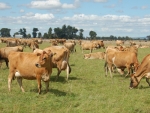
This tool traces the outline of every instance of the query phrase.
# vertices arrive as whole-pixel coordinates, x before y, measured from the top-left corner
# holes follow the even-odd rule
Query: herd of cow
[[[22,86],[22,79],[25,79],[32,80],[36,79],[38,83],[38,92],[40,95],[41,91],[41,80],[45,82],[46,87],[46,91],[48,91],[49,85],[50,76],[52,72],[52,68],[57,68],[58,72],[57,73],[56,80],[57,80],[62,70],[66,70],[67,76],[67,81],[72,68],[70,67],[69,62],[70,53],[72,52],[76,52],[76,48],[75,47],[77,43],[79,44],[81,49],[82,49],[82,53],[86,50],[90,50],[89,54],[84,54],[84,59],[104,59],[105,61],[104,67],[105,71],[105,75],[107,76],[109,70],[109,72],[111,77],[113,77],[112,74],[116,69],[120,74],[124,74],[126,68],[127,72],[126,76],[130,75],[131,77],[130,88],[132,88],[137,87],[143,77],[146,77],[146,81],[149,85],[150,87],[149,77],[150,79],[150,65],[149,61],[150,59],[150,55],[146,56],[140,64],[137,57],[138,53],[138,48],[141,46],[134,43],[131,43],[131,47],[127,47],[123,46],[124,42],[120,40],[116,40],[116,46],[109,46],[105,47],[103,41],[101,40],[90,41],[80,40],[74,40],[56,39],[50,40],[51,46],[43,49],[39,49],[39,44],[42,44],[43,40],[41,39],[26,39],[4,38],[0,38],[0,43],[6,43],[6,47],[0,48],[0,68],[2,64],[3,59],[6,63],[6,66],[9,67],[8,84],[9,92],[11,89],[11,84],[12,80],[16,78],[19,85],[23,93],[25,91],[24,90]],[[92,51],[95,49],[98,49],[102,47],[105,49],[105,52],[97,52],[93,53]],[[33,52],[23,52],[23,48],[27,46],[31,48]]]

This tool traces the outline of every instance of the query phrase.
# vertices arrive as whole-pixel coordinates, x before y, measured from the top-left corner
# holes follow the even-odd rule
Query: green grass
[[[150,113],[150,89],[144,78],[140,83],[138,88],[130,90],[129,87],[130,79],[129,77],[125,78],[117,73],[113,73],[114,77],[110,78],[111,76],[105,77],[104,68],[103,69],[104,64],[104,60],[87,60],[83,59],[83,55],[78,45],[76,46],[77,52],[70,55],[70,63],[72,71],[69,77],[69,81],[66,83],[66,72],[62,71],[58,80],[55,82],[55,78],[57,71],[56,69],[53,69],[53,72],[51,76],[50,85],[50,89],[48,93],[44,93],[45,85],[42,81],[42,94],[38,96],[37,89],[37,81],[35,80],[32,81],[23,79],[23,85],[26,92],[22,93],[16,80],[12,81],[12,91],[9,93],[7,83],[8,73],[9,69],[5,66],[4,62],[0,71],[0,113]],[[150,53],[149,51],[150,47],[145,49],[139,49],[138,58],[140,63],[144,56]],[[44,42],[39,48],[44,48],[50,46],[49,42]],[[25,51],[31,52],[30,48],[25,48],[24,52]],[[100,51],[105,51],[103,48],[98,50],[94,50],[93,52]],[[0,47],[4,47],[6,44],[0,44]],[[89,53],[89,51],[84,51],[84,53]]]

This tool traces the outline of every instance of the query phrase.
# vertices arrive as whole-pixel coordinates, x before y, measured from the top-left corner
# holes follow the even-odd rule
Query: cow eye
[[[43,58],[43,60],[46,60],[46,58]]]

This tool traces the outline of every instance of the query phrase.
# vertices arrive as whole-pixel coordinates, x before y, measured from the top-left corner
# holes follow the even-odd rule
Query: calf
[[[138,66],[138,71],[137,69],[136,73],[132,74],[131,77],[130,88],[134,88],[137,87],[143,77],[146,77],[146,81],[150,87],[150,81],[149,83],[150,75],[150,61],[149,63],[150,59],[150,54],[149,54],[146,56],[145,57],[142,61],[139,67]]]
[[[47,54],[44,50],[43,53],[34,53],[16,52],[12,52],[10,53],[8,58],[9,60],[9,69],[8,84],[9,92],[11,89],[11,85],[10,87],[13,78],[16,77],[20,87],[23,93],[24,91],[24,90],[22,86],[22,79],[34,80],[36,79],[38,83],[38,92],[40,95],[41,91],[41,80],[43,80],[45,82],[46,86],[46,91],[48,91],[49,83],[50,76],[52,72],[52,62],[51,60],[52,56],[50,56],[51,52],[50,50]]]

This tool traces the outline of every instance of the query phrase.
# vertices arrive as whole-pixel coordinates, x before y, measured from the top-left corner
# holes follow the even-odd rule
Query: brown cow
[[[76,52],[75,45],[76,44],[71,42],[67,42],[63,44],[65,45],[64,46],[70,50],[70,52]]]
[[[88,42],[83,42],[81,45],[82,52],[83,54],[83,50],[90,50],[90,53],[92,53],[93,49],[97,47],[97,44],[96,43]]]
[[[138,66],[138,61],[136,53],[127,51],[119,51],[112,49],[108,49],[106,52],[106,58],[105,67],[106,77],[107,75],[108,68],[111,76],[112,78],[112,72],[111,74],[112,70],[112,67],[113,65],[117,68],[121,69],[123,72],[126,67],[128,71],[129,72],[125,75],[127,76],[130,74],[130,70],[132,73],[134,68],[135,72]]]
[[[2,60],[5,60],[6,65],[8,68],[8,55],[11,54],[9,53],[13,51],[17,52],[20,51],[18,52],[23,52],[23,47],[21,46],[17,46],[15,47],[8,47],[0,48],[0,61],[2,64]]]
[[[69,75],[71,71],[71,68],[69,64],[69,57],[70,53],[68,49],[66,47],[62,46],[50,46],[52,47],[45,48],[44,51],[46,51],[51,50],[53,54],[55,54],[52,59],[53,68],[57,68],[58,72],[57,73],[56,80],[57,80],[62,70],[66,70],[67,74],[67,79],[65,80],[68,80]]]
[[[146,77],[146,81],[150,87],[150,81],[149,83],[150,75],[150,61],[149,63],[150,59],[150,54],[146,55],[148,56],[145,56],[140,65],[138,68],[139,69],[135,72],[137,73],[132,74],[131,77],[130,88],[134,88],[137,87],[143,77]]]
[[[94,53],[84,54],[84,59],[104,59],[105,57],[105,52],[96,52]]]
[[[47,54],[44,50],[42,54],[40,53],[34,54],[36,53],[19,52],[12,52],[10,53],[8,58],[9,60],[9,69],[8,84],[9,92],[11,89],[11,85],[10,87],[13,78],[14,79],[16,77],[20,87],[23,93],[24,91],[24,90],[22,86],[22,79],[34,80],[36,79],[38,83],[38,92],[40,95],[41,91],[41,80],[43,80],[45,82],[46,86],[46,91],[48,91],[49,83],[50,76],[52,72],[52,57],[51,52],[50,50]]]
[[[124,43],[124,41],[120,40],[116,40],[116,45],[119,46],[123,45]]]

